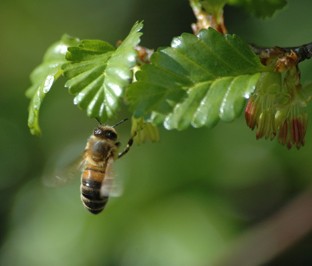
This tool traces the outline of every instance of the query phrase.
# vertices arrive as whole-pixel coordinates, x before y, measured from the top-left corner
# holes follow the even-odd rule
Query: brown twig
[[[298,58],[298,62],[301,62],[312,57],[312,42],[310,43],[295,47],[262,47],[252,44],[250,45],[252,49],[257,55],[266,54],[268,55],[273,53],[277,51],[278,50],[284,53],[284,54],[287,53],[295,52]]]

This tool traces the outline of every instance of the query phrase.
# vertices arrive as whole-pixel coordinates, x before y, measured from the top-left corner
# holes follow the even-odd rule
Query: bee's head
[[[99,125],[94,131],[93,135],[102,139],[109,139],[113,141],[116,141],[117,139],[117,133],[115,129],[114,128],[119,125],[128,120],[127,117],[116,124],[112,126],[106,126],[102,125],[98,118],[97,120],[99,123]]]
[[[117,139],[117,134],[114,128],[109,126],[106,126],[100,125],[93,131],[94,136],[98,137],[102,139],[108,139],[114,141],[118,140]]]

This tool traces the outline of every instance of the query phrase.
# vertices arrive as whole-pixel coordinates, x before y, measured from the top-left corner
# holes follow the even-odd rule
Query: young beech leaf
[[[311,101],[312,97],[312,84],[311,82],[309,83],[302,87],[304,88],[302,88],[303,94],[304,96],[307,101],[307,102]]]
[[[158,127],[151,123],[145,122],[143,118],[136,118],[132,117],[132,121],[131,132],[132,136],[134,136],[134,142],[138,144],[141,144],[147,141],[151,141],[154,142],[159,141],[159,134]]]
[[[262,65],[259,60],[246,43],[234,35],[223,35],[210,28],[207,30],[203,30],[196,36],[186,33],[174,39],[170,47],[159,50],[153,54],[150,65],[144,65],[136,75],[137,81],[130,86],[127,92],[127,97],[136,117],[142,117],[154,123],[162,122],[167,129],[184,129],[190,126],[198,127],[215,125],[219,120],[230,121],[241,114],[245,101],[254,90],[260,72],[267,71],[267,68]]]
[[[45,96],[50,90],[53,84],[60,76],[63,72],[62,67],[61,69],[62,64],[66,62],[65,55],[69,46],[74,46],[77,44],[78,40],[74,38],[64,35],[59,42],[56,43],[49,47],[47,51],[44,56],[43,61],[39,66],[34,69],[30,76],[31,81],[32,85],[26,92],[26,96],[31,99],[29,106],[28,125],[32,134],[37,135],[41,133],[39,125],[39,113],[41,104]]]
[[[65,58],[70,62],[64,64],[63,69],[68,80],[65,85],[74,96],[75,94],[74,103],[87,112],[88,116],[97,118],[103,121],[114,115],[119,105],[119,102],[123,95],[125,87],[127,87],[132,79],[132,69],[136,63],[136,57],[135,46],[139,43],[141,34],[140,31],[144,25],[140,22],[134,25],[126,39],[116,48],[106,42],[97,40],[83,40],[79,42],[78,46],[69,48]]]

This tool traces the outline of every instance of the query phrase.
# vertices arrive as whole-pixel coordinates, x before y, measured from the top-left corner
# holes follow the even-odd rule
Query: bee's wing
[[[42,176],[42,181],[45,186],[52,187],[57,187],[65,185],[69,183],[80,176],[80,168],[83,161],[81,162],[83,156],[81,156],[81,146],[76,145],[72,145],[65,147],[63,151],[54,155],[47,163]]]
[[[123,191],[122,185],[120,181],[117,182],[115,179],[111,179],[105,178],[105,179],[103,182],[101,189],[101,195],[104,197],[119,197],[122,195]]]
[[[121,196],[122,192],[123,192],[122,185],[120,180],[116,180],[113,175],[112,171],[112,167],[114,160],[115,159],[111,158],[108,161],[105,176],[101,188],[101,195],[104,197],[117,197]]]

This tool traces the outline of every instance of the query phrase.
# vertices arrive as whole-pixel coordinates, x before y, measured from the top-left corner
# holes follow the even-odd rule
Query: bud
[[[275,118],[275,122],[278,128],[278,139],[281,144],[285,145],[289,150],[292,146],[296,146],[298,149],[304,145],[304,141],[307,128],[308,115],[306,109],[306,103],[303,99],[299,91],[295,91],[293,95],[290,103],[280,108],[277,112]]]
[[[281,144],[285,145],[288,149],[292,148],[292,146],[296,146],[297,149],[301,148],[304,144],[304,142],[307,126],[307,113],[303,113],[297,116],[293,115],[292,115],[282,123],[279,129],[278,139]]]
[[[286,146],[289,149],[294,146],[298,149],[303,146],[307,127],[307,123],[308,117],[306,109],[306,100],[302,92],[302,88],[300,82],[300,74],[297,67],[291,67],[285,73],[282,85],[281,84],[281,73],[275,72],[262,73],[256,86],[254,94],[250,97],[245,110],[245,117],[247,125],[253,130],[256,129],[256,139],[264,138],[273,140],[277,136],[279,143]]]
[[[307,123],[308,117],[306,109],[307,104],[303,94],[302,93],[302,87],[300,81],[300,73],[298,68],[296,66],[292,67],[286,72],[283,84],[284,93],[288,95],[288,101],[284,105],[280,107],[275,116],[278,129],[279,130],[278,137],[279,142],[284,145],[289,149],[296,145],[297,149],[298,149],[304,145],[304,141],[307,127]]]
[[[257,83],[255,91],[253,95],[249,99],[245,111],[245,117],[247,125],[253,130],[256,128],[257,129],[256,136],[257,139],[262,138],[266,138],[273,139],[276,135],[275,115],[276,109],[277,96],[281,90],[281,77],[280,73],[274,72],[266,72],[262,73]]]
[[[249,127],[250,127],[253,131],[257,124],[257,119],[259,116],[259,108],[256,103],[256,98],[255,96],[251,96],[248,101],[245,111],[245,119],[248,126]]]
[[[273,110],[266,109],[268,110],[264,110],[260,115],[258,119],[258,129],[256,133],[256,138],[259,139],[264,137],[265,139],[269,139],[273,140],[276,135],[276,130],[275,123],[274,112],[271,111]]]

